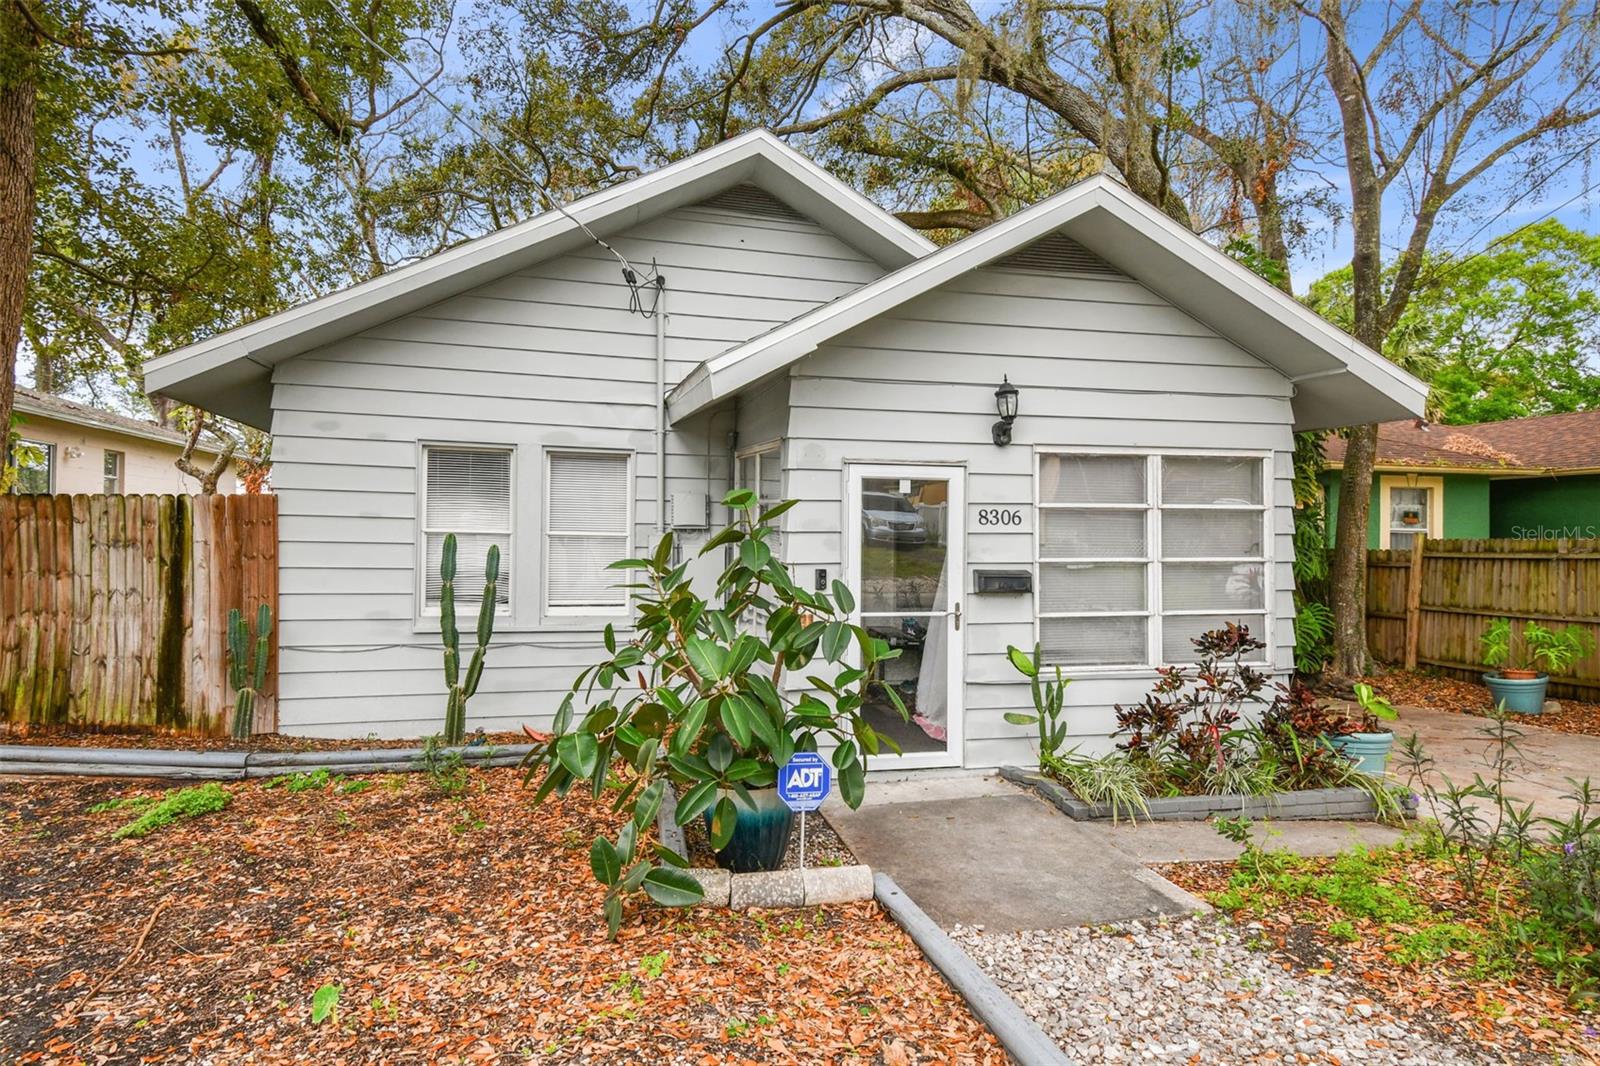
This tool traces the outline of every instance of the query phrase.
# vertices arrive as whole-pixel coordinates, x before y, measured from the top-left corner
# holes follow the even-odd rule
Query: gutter
[[[317,752],[213,752],[158,749],[63,747],[30,745],[0,745],[0,775],[54,775],[174,779],[179,780],[242,780],[324,769],[343,774],[412,772],[422,769],[423,748],[348,750]],[[534,745],[521,744],[495,747],[484,745],[440,749],[438,754],[460,753],[465,764],[482,768],[518,765]]]

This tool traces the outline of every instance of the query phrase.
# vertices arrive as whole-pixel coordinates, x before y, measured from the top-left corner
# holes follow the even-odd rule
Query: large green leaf
[[[702,782],[691,788],[679,801],[674,818],[676,823],[681,826],[687,824],[706,809],[716,798],[718,781],[713,780]]]
[[[1015,646],[1008,645],[1007,655],[1013,667],[1026,677],[1032,678],[1037,676],[1038,670],[1033,658]]]
[[[724,796],[716,803],[711,824],[711,842],[713,849],[719,851],[726,847],[731,840],[736,825],[737,813],[731,797]]]
[[[665,906],[690,906],[699,902],[704,898],[704,889],[698,880],[681,870],[659,867],[650,870],[643,879],[643,889],[657,904]]]
[[[832,583],[833,596],[844,614],[852,614],[855,609],[855,599],[849,588],[841,581],[836,579]]]
[[[771,558],[771,551],[765,543],[759,540],[747,539],[740,544],[740,562],[747,568],[754,571],[759,571],[763,569]]]
[[[725,648],[711,641],[698,637],[690,637],[685,646],[685,650],[692,667],[701,678],[712,681],[719,680],[724,676],[727,659],[727,652]]]
[[[634,806],[634,823],[642,830],[654,820],[663,802],[666,781],[658,779],[652,782],[639,797]]]
[[[608,839],[599,836],[593,843],[590,854],[590,865],[596,879],[602,884],[608,886],[615,884],[621,875],[621,860],[615,848]]]
[[[699,699],[684,712],[683,718],[670,740],[669,751],[675,755],[686,755],[697,740],[705,721],[710,703],[704,699]]]
[[[556,744],[557,756],[564,767],[576,778],[586,778],[595,772],[598,754],[598,743],[593,733],[570,733],[559,738]]]
[[[753,729],[750,710],[745,701],[745,696],[735,695],[725,698],[721,706],[721,716],[723,724],[729,735],[741,749],[749,749],[753,735]]]
[[[722,502],[727,507],[737,510],[745,510],[753,508],[757,501],[756,493],[752,490],[742,488],[733,490],[725,495]]]
[[[845,623],[836,621],[828,624],[821,635],[820,652],[827,661],[837,662],[842,657],[848,648],[852,638],[852,629]]]

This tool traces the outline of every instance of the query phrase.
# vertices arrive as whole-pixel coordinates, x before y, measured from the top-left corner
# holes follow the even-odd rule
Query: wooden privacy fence
[[[1600,540],[1475,539],[1418,541],[1418,551],[1373,550],[1368,552],[1367,631],[1372,652],[1385,661],[1433,667],[1475,680],[1484,672],[1479,637],[1496,617],[1512,618],[1516,653],[1520,655],[1520,623],[1532,620],[1551,627],[1578,624],[1600,639]],[[1600,652],[1577,661],[1570,673],[1551,678],[1551,694],[1593,699],[1600,695]]]
[[[237,606],[251,619],[263,601],[277,614],[277,513],[275,496],[0,495],[0,722],[13,728],[42,729],[68,727],[112,731],[177,731],[214,735],[228,732],[233,699],[227,680],[225,640],[228,611]],[[277,636],[275,624],[266,690],[256,706],[256,731],[275,729]]]

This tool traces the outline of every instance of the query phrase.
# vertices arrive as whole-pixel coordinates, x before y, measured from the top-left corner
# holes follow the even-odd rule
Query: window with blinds
[[[1264,640],[1267,632],[1267,506],[1263,496],[1265,460],[1250,457],[1045,454],[1039,460],[1038,546],[1040,639],[1046,661],[1067,666],[1151,666],[1194,661],[1193,638],[1230,620],[1244,625]]]
[[[627,605],[626,574],[606,568],[612,563],[629,555],[632,508],[631,456],[618,453],[549,452],[547,458],[545,525],[546,545],[545,596],[547,612],[557,614],[608,614],[625,612]]]
[[[422,526],[424,566],[423,584],[425,608],[432,613],[438,611],[441,585],[440,565],[445,536],[454,532],[457,539],[457,563],[454,584],[458,617],[466,604],[469,611],[476,611],[484,589],[487,554],[490,545],[499,546],[500,567],[496,598],[498,606],[509,607],[512,572],[512,451],[508,448],[441,446],[424,447],[425,475]]]

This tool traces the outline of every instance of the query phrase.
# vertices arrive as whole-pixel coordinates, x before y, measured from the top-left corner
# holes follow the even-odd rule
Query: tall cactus
[[[235,740],[246,741],[251,737],[256,699],[265,684],[272,620],[270,605],[262,604],[258,608],[254,640],[240,609],[230,609],[227,625],[227,652],[230,685],[236,692],[236,703],[231,733]]]
[[[463,681],[459,675],[460,643],[455,611],[454,581],[456,570],[457,541],[454,534],[447,534],[443,544],[441,563],[441,586],[440,599],[441,631],[444,647],[445,678],[448,694],[443,734],[446,744],[460,744],[464,740],[467,701],[477,690],[483,669],[486,651],[492,637],[500,561],[499,546],[491,545],[488,550],[485,569],[485,585],[477,625],[477,644]]]

